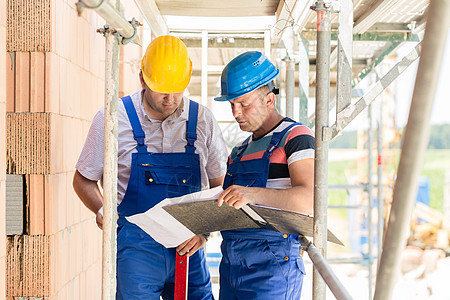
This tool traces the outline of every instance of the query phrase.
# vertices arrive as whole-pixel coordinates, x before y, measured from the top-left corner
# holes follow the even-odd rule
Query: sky
[[[450,94],[448,89],[450,82],[450,28],[447,37],[446,46],[440,72],[439,80],[434,101],[431,119],[431,124],[450,124]],[[406,124],[413,91],[413,85],[415,81],[419,60],[418,60],[406,70],[397,80],[398,81],[397,85],[398,91],[406,91],[408,92],[398,96],[398,124],[402,125]],[[410,51],[408,46],[398,50],[398,58],[400,59]]]

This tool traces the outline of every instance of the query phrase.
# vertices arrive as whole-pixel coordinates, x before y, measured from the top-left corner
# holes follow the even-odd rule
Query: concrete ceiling
[[[277,9],[280,0],[244,0],[246,1],[238,0],[202,0],[198,1],[184,0],[157,0],[156,3],[162,16],[163,15],[194,16],[211,17],[224,17],[255,16],[274,15]]]

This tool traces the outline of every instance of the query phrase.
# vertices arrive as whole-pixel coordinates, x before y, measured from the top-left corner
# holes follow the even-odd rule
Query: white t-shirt
[[[130,95],[145,135],[145,143],[148,152],[163,153],[185,152],[186,138],[186,123],[189,113],[189,101],[185,96],[175,112],[163,121],[151,119],[144,110],[142,100],[142,89],[134,94]],[[199,105],[197,128],[197,139],[194,145],[200,157],[200,168],[202,189],[209,188],[209,179],[217,178],[224,175],[226,171],[227,149],[220,129],[211,111],[206,107]],[[98,111],[93,120],[81,154],[75,168],[86,178],[95,181],[101,180],[103,175],[104,141],[104,108]],[[137,152],[136,147],[137,143],[134,139],[131,124],[123,104],[120,100],[118,107],[118,205],[124,197],[130,175],[131,167],[132,153]]]

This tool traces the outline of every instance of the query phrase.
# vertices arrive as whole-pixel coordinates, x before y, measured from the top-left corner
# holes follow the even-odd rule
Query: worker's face
[[[264,95],[260,90],[256,90],[252,92],[232,100],[230,100],[231,107],[233,115],[239,125],[241,130],[249,132],[253,132],[256,137],[261,132],[259,131],[264,131],[264,122],[268,115],[268,104],[266,100],[267,95]]]
[[[159,120],[163,120],[175,112],[182,100],[184,92],[167,94],[169,93],[161,93],[153,91],[146,85],[140,73],[141,84],[144,91],[143,99],[144,103],[144,107],[148,115],[152,118]]]

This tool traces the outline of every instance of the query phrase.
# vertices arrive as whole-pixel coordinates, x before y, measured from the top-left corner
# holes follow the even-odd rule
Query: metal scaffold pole
[[[377,136],[378,137],[377,144],[378,157],[377,160],[377,206],[378,210],[377,235],[377,262],[379,267],[383,240],[384,216],[383,181],[383,152],[382,154],[383,146],[383,103],[381,100],[380,105],[380,111]]]
[[[118,110],[119,78],[119,43],[124,45],[130,42],[140,45],[140,40],[135,27],[142,25],[134,19],[130,22],[124,19],[119,12],[120,6],[120,1],[116,0],[115,9],[107,0],[84,0],[76,3],[78,13],[80,16],[84,8],[93,9],[99,15],[109,24],[97,30],[97,31],[105,36],[105,88],[104,123],[104,148],[103,185],[103,215],[102,272],[102,299],[115,299],[116,295],[116,280],[117,224],[117,215],[118,145]]]
[[[117,224],[117,186],[118,132],[118,119],[117,115],[118,95],[119,59],[119,49],[117,37],[111,33],[106,34],[105,65],[105,123],[104,154],[103,193],[103,203],[104,207],[103,218],[103,249],[102,280],[102,299],[115,299],[116,289],[116,254],[117,242],[116,238]]]
[[[140,45],[140,41],[139,36],[135,36],[136,31],[130,23],[119,13],[120,5],[120,0],[118,4],[115,9],[107,0],[82,0],[76,3],[76,4],[79,15],[84,8],[92,9],[100,16],[113,28],[123,37],[127,39],[133,39],[133,43]]]
[[[373,279],[372,265],[373,261],[373,247],[372,249],[373,241],[373,225],[372,212],[373,208],[372,195],[373,186],[372,179],[372,171],[373,159],[372,142],[373,138],[372,131],[372,105],[368,105],[368,117],[369,121],[368,132],[368,139],[367,143],[368,153],[368,168],[367,195],[368,199],[367,214],[367,234],[368,248],[367,252],[368,260],[368,290],[369,300],[372,299],[373,291],[373,285],[372,287]]]
[[[308,108],[309,86],[309,71],[310,67],[309,64],[308,41],[301,38],[299,34],[299,43],[298,41],[300,58],[299,61],[299,117],[299,121],[304,124],[308,125]]]
[[[310,258],[313,263],[315,268],[321,276],[328,286],[336,298],[340,300],[350,300],[352,299],[350,295],[341,283],[329,265],[326,260],[321,254],[319,250],[307,239],[303,235],[301,238],[301,247],[302,251],[307,251]]]
[[[323,1],[317,1],[312,8],[317,12],[317,49],[316,72],[316,103],[315,142],[314,191],[314,218],[313,233],[314,243],[321,254],[326,258],[327,228],[328,170],[328,152],[329,142],[324,140],[323,135],[324,128],[329,126],[329,110],[330,68],[330,42],[331,36],[330,32],[331,28],[330,23],[331,8],[330,4]],[[317,300],[326,298],[326,286],[324,281],[316,269],[314,269],[313,280],[313,299]]]
[[[407,235],[419,176],[425,151],[428,143],[430,126],[430,118],[438,80],[450,22],[450,0],[431,0],[429,8],[421,58],[419,64],[409,116],[404,135],[404,139],[394,191],[392,205],[381,258],[379,271],[376,282],[375,300],[391,299],[399,270],[402,252],[406,244]]]
[[[286,91],[286,116],[290,118],[294,119],[294,110],[295,88],[295,65],[296,63],[294,59],[294,51],[296,39],[295,38],[294,29],[290,28],[286,33],[286,40],[285,42],[287,53],[286,57],[282,60],[286,62],[286,81],[285,85]]]
[[[287,67],[286,72],[286,116],[290,118],[294,119],[294,100],[295,94],[294,96],[295,88],[295,61],[291,59],[287,59],[286,62]]]
[[[201,104],[206,106],[211,109],[211,100],[212,99],[208,100],[208,31],[204,30],[203,30],[201,34],[201,52],[202,56],[201,61],[202,68],[201,73]]]

